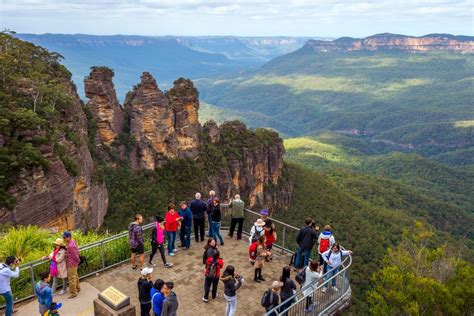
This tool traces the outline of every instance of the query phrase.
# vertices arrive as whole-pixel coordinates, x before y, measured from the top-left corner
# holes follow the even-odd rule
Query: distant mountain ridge
[[[304,47],[320,52],[331,51],[358,51],[365,50],[369,51],[384,50],[417,51],[424,51],[443,50],[456,51],[470,53],[474,53],[474,37],[470,36],[459,36],[448,34],[430,34],[418,37],[386,33],[382,33],[364,38],[360,38],[342,37],[333,41],[313,40],[309,40]]]

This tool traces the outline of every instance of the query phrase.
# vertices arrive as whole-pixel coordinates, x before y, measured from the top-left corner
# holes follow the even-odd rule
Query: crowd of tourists
[[[219,296],[218,285],[222,282],[226,304],[226,316],[235,315],[237,308],[237,291],[244,283],[244,278],[236,272],[234,265],[225,265],[219,248],[225,245],[220,229],[223,216],[220,200],[212,190],[207,201],[203,201],[200,193],[195,193],[195,199],[190,202],[181,201],[178,210],[174,204],[169,204],[164,216],[156,215],[151,231],[151,252],[145,266],[145,239],[142,228],[143,216],[138,213],[128,227],[128,234],[131,251],[131,268],[141,272],[137,284],[141,315],[150,315],[161,316],[176,315],[179,307],[178,297],[174,291],[175,280],[152,279],[156,265],[154,258],[159,250],[163,268],[172,268],[173,264],[168,260],[177,254],[177,236],[183,252],[191,248],[191,232],[194,227],[194,239],[196,245],[203,244],[202,264],[203,268],[203,293],[202,300],[205,304]],[[287,310],[294,302],[296,290],[300,288],[305,299],[305,311],[311,313],[317,304],[312,295],[315,288],[322,282],[322,293],[327,292],[330,283],[332,291],[338,292],[337,283],[335,276],[341,267],[343,257],[349,255],[351,251],[342,250],[336,241],[330,226],[326,225],[321,233],[314,220],[307,217],[304,226],[299,231],[296,237],[297,248],[290,264],[283,267],[281,275],[270,282],[270,286],[261,296],[261,305],[270,315],[287,314]],[[53,299],[54,295],[63,295],[69,290],[68,299],[73,300],[80,291],[78,267],[85,258],[79,255],[79,249],[70,232],[66,230],[61,237],[54,241],[51,253],[42,258],[51,260],[49,270],[39,274],[39,280],[35,286],[35,295],[38,301],[40,315],[59,315],[60,304]],[[253,223],[249,236],[249,260],[253,268],[253,282],[260,283],[266,281],[262,273],[265,266],[271,264],[273,246],[277,240],[275,225],[269,217],[269,211],[265,209],[260,212],[260,217]],[[13,308],[13,298],[10,286],[10,279],[19,277],[19,260],[15,257],[8,257],[0,269],[0,294],[5,298],[6,306],[5,315],[9,316],[16,312]],[[225,205],[231,217],[231,222],[228,237],[233,238],[235,231],[237,241],[242,239],[245,203],[237,195]],[[317,245],[319,259],[311,260],[312,249]],[[207,235],[205,230],[206,218],[208,223]],[[291,264],[295,273],[294,280],[292,276]]]

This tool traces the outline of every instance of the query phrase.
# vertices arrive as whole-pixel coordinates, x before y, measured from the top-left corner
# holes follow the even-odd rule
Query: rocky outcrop
[[[309,40],[305,45],[315,51],[323,52],[330,51],[357,51],[366,50],[370,51],[383,50],[416,51],[426,51],[441,50],[454,51],[466,53],[474,53],[474,37],[464,36],[455,36],[447,34],[432,34],[419,37],[408,36],[385,33],[371,36],[366,38],[360,39],[345,37],[332,41]]]
[[[84,81],[85,95],[90,99],[87,105],[93,115],[97,125],[97,133],[102,143],[111,144],[118,134],[122,132],[124,125],[124,112],[117,99],[114,85],[112,80],[114,73],[112,70],[106,67],[93,67],[90,75],[86,77]]]
[[[175,115],[173,109],[164,93],[158,87],[156,81],[148,72],[144,72],[141,78],[141,82],[128,94],[125,103],[125,107],[130,127],[130,134],[135,141],[136,147],[133,155],[137,155],[138,167],[152,170],[160,166],[168,159],[175,159],[178,155],[178,145],[176,137],[175,122]]]
[[[199,148],[200,144],[199,139],[199,132],[201,128],[198,118],[199,103],[198,96],[198,92],[191,80],[180,78],[174,82],[174,87],[167,92],[166,95],[173,110],[175,117],[175,132],[179,150],[178,154],[179,158],[187,158],[196,159],[199,154]]]
[[[16,177],[8,191],[15,200],[15,204],[11,210],[4,207],[0,210],[0,223],[9,223],[26,225],[32,224],[59,229],[83,229],[96,228],[102,225],[108,204],[108,193],[104,183],[96,183],[92,180],[94,172],[94,164],[87,146],[87,121],[74,85],[69,80],[63,83],[68,86],[68,95],[72,101],[70,105],[61,111],[60,124],[65,127],[70,135],[75,135],[74,141],[68,139],[66,132],[56,129],[56,144],[45,143],[38,147],[42,156],[49,162],[48,168],[36,167],[32,169],[22,169]],[[35,130],[23,131],[24,135],[22,142],[34,141],[35,136],[45,135],[45,130],[39,128]],[[74,165],[75,175],[68,171],[66,164]]]

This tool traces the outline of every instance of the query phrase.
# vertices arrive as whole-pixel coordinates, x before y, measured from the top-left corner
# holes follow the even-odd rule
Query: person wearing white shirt
[[[337,274],[338,271],[342,262],[342,257],[352,254],[352,251],[348,250],[341,250],[339,244],[335,243],[330,250],[328,250],[322,254],[323,259],[327,265],[327,270],[326,274],[324,278],[325,283],[323,289],[323,293],[327,291],[327,284],[328,279]],[[333,291],[337,292],[338,290],[336,286],[336,276],[332,280],[332,287]]]
[[[0,265],[0,293],[4,298],[6,303],[5,312],[5,316],[11,316],[15,312],[17,312],[13,310],[13,296],[11,291],[10,280],[12,278],[18,278],[20,270],[19,269],[19,260],[13,256],[9,256],[4,263]]]
[[[317,286],[323,274],[321,270],[322,266],[319,266],[318,261],[312,260],[309,265],[305,267],[305,280],[302,286],[303,294],[306,299],[306,305],[305,312],[311,312],[314,307],[312,298],[312,294],[314,290]]]
[[[257,241],[260,236],[264,235],[264,230],[265,222],[261,219],[259,218],[254,224],[252,228],[251,228],[249,240],[250,244]]]

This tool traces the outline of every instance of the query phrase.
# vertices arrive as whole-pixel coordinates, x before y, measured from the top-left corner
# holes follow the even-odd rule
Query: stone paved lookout
[[[54,297],[64,303],[62,315],[93,315],[93,298],[97,297],[97,293],[112,285],[131,297],[132,304],[137,304],[137,316],[139,311],[137,284],[139,272],[130,268],[127,233],[123,233],[81,248],[81,253],[89,258],[89,266],[81,268],[83,277],[81,281],[85,285],[78,298],[71,301],[66,300],[66,295]],[[286,247],[293,249],[297,229],[281,222],[274,220],[278,237],[273,260],[267,263],[263,271],[265,282],[257,283],[252,280],[254,271],[248,259],[248,238],[238,241],[227,236],[228,232],[224,227],[221,231],[226,245],[219,247],[225,266],[231,264],[236,267],[236,272],[243,276],[245,281],[238,293],[237,315],[265,315],[264,309],[260,304],[261,295],[281,273],[282,267],[289,264],[292,253]],[[156,265],[153,274],[153,279],[159,278],[174,281],[175,285],[174,290],[179,300],[178,315],[225,315],[225,301],[223,295],[223,284],[219,281],[218,296],[215,300],[210,299],[208,304],[202,301],[203,291],[204,267],[202,263],[202,255],[205,242],[195,243],[193,240],[190,250],[179,250],[174,257],[166,258],[175,265],[170,269],[163,268],[159,254],[154,258]],[[296,295],[296,302],[288,311],[288,315],[330,315],[347,306],[350,302],[351,292],[349,284],[349,267],[352,259],[348,257],[344,262],[344,266],[337,278],[339,292],[335,292],[330,289],[325,293],[321,292],[322,282],[320,282],[312,295],[317,303],[313,312],[305,313],[305,300],[299,290]],[[22,266],[22,274],[28,276],[24,282],[30,282],[32,272],[36,275],[46,264],[39,261]],[[31,301],[27,304],[19,305],[20,315],[37,314],[37,303]],[[258,214],[247,210],[244,231],[249,231]],[[152,225],[144,225],[144,236],[149,238]],[[23,299],[27,299],[28,293],[25,293]],[[293,279],[297,272],[292,272]]]

